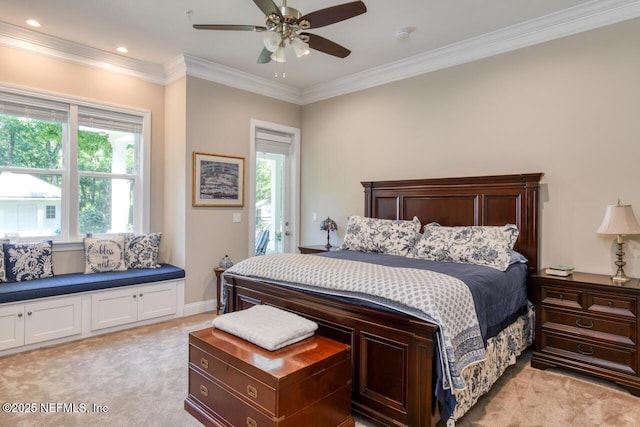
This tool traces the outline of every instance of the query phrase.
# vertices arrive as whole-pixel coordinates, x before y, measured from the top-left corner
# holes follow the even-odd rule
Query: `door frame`
[[[250,148],[248,170],[248,179],[249,183],[248,200],[249,209],[248,216],[249,241],[248,252],[248,257],[255,256],[255,190],[256,168],[256,134],[259,129],[284,133],[291,135],[291,148],[289,158],[291,174],[289,186],[289,210],[288,214],[289,220],[293,225],[290,229],[291,235],[291,250],[294,251],[299,246],[300,224],[300,129],[288,126],[255,119],[250,119]]]

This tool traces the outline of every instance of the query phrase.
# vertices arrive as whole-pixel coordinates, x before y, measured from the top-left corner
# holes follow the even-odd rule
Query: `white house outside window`
[[[9,91],[0,87],[0,237],[17,232],[21,240],[41,240],[46,237],[59,241],[74,241],[89,233],[96,235],[109,233],[144,232],[148,227],[148,182],[145,175],[148,168],[148,112],[127,110],[122,108],[64,99],[17,90]]]

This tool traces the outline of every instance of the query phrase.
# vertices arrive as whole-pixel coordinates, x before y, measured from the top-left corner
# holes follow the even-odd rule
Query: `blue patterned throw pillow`
[[[41,278],[52,277],[53,273],[52,248],[52,241],[44,241],[46,242],[35,243],[3,244],[4,257],[6,272],[6,278],[10,281],[24,281]]]
[[[420,258],[443,262],[455,262],[488,266],[503,271],[510,265],[510,256],[519,234],[518,228],[511,223],[504,226],[477,226],[443,227],[436,224],[429,224],[424,227],[424,235],[416,244],[414,248],[408,256],[412,258]]]
[[[129,235],[125,236],[125,261],[128,269],[132,269],[155,268],[159,268],[158,259],[159,249],[162,233],[149,233],[140,235]]]
[[[411,220],[393,220],[370,218],[353,215],[349,217],[345,235],[341,249],[364,252],[379,253],[404,256],[407,255],[420,235],[421,221],[416,217]]]
[[[84,237],[85,257],[85,274],[113,271],[123,271],[127,270],[124,258],[125,239],[124,235],[111,238],[92,238]]]
[[[3,249],[4,241],[1,245],[0,243],[0,249],[2,249],[1,253],[0,254],[0,283],[5,282],[7,281],[5,263],[4,247]]]

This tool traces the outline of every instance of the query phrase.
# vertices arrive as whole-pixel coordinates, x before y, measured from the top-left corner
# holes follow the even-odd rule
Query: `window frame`
[[[82,249],[82,239],[79,232],[79,172],[77,167],[78,111],[79,107],[84,107],[141,117],[141,140],[136,157],[137,167],[137,172],[135,180],[135,190],[134,233],[144,233],[149,232],[150,223],[151,199],[150,173],[151,145],[151,111],[127,106],[15,85],[0,82],[0,91],[15,95],[34,98],[67,104],[69,108],[68,115],[68,131],[62,148],[63,170],[54,170],[10,167],[0,166],[0,171],[9,171],[23,173],[61,173],[63,182],[62,189],[60,214],[62,232],[60,236],[51,236],[57,249],[65,250]],[[22,242],[41,241],[44,237],[20,237]],[[75,214],[70,214],[75,209]]]

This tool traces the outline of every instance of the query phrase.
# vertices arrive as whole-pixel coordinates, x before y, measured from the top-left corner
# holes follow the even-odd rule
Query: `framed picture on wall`
[[[244,206],[244,157],[239,157],[193,152],[193,206],[240,207]]]

